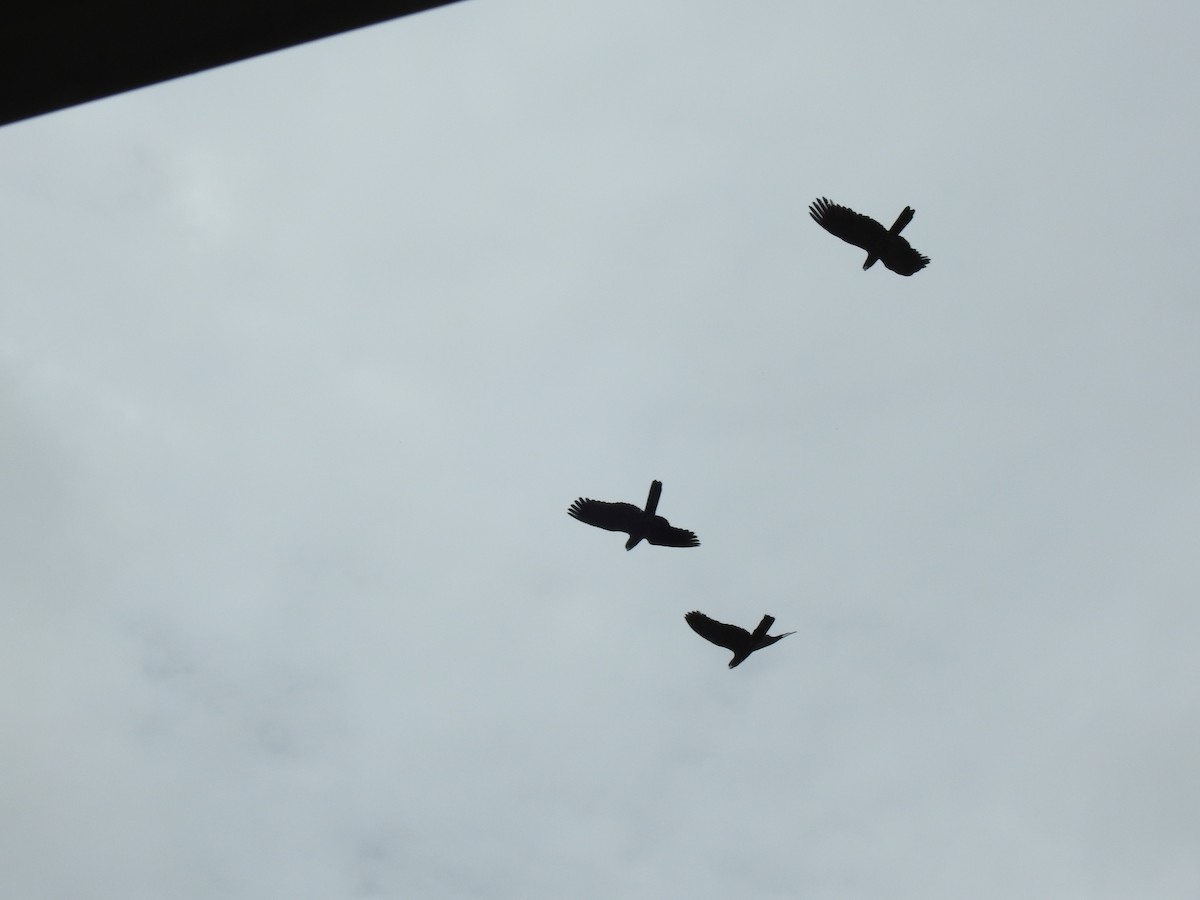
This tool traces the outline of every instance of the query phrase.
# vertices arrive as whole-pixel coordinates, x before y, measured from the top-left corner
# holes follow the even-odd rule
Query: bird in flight
[[[672,526],[664,517],[655,514],[662,490],[662,483],[656,480],[652,482],[644,511],[631,503],[599,501],[581,497],[572,504],[568,511],[569,515],[587,524],[607,530],[625,532],[630,536],[624,548],[630,550],[644,539],[650,544],[673,547],[699,547],[699,541],[693,532]]]
[[[733,668],[739,665],[752,653],[770,645],[795,632],[773,635],[766,634],[776,620],[770,615],[764,615],[755,631],[751,633],[740,627],[719,622],[698,611],[691,611],[686,614],[685,618],[689,626],[699,635],[712,643],[730,650],[735,654],[727,666]]]
[[[911,276],[929,264],[929,258],[916,251],[900,233],[915,215],[915,210],[906,206],[889,230],[876,220],[821,197],[810,205],[810,214],[815,221],[832,234],[867,251],[868,256],[863,265],[864,271],[881,260],[888,269],[906,276]]]

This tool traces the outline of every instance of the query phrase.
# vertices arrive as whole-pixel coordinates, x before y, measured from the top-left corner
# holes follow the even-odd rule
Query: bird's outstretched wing
[[[900,236],[892,236],[891,241],[892,246],[880,255],[880,259],[888,269],[899,274],[910,276],[919,271],[929,264],[930,259],[912,248],[906,239]]]
[[[753,633],[753,635],[756,639],[760,639],[766,636],[775,621],[774,617],[765,613],[760,622]]]
[[[667,526],[648,534],[646,538],[647,542],[654,545],[673,547],[695,547],[700,545],[700,541],[692,531],[667,525]]]
[[[699,611],[691,611],[684,616],[691,629],[704,638],[717,645],[733,651],[736,653],[745,649],[752,639],[750,633],[740,627],[719,622],[710,618]]]
[[[867,251],[874,256],[887,244],[888,230],[879,222],[865,215],[856,212],[849,208],[833,203],[825,198],[820,198],[810,205],[810,216],[827,231],[845,241]]]
[[[662,482],[658,480],[654,480],[650,487],[645,508],[645,513],[652,516],[655,515],[662,491]]]
[[[629,533],[644,526],[644,518],[643,511],[633,504],[621,502],[617,503],[601,501],[585,498],[578,498],[568,510],[569,515],[587,524],[604,529]]]

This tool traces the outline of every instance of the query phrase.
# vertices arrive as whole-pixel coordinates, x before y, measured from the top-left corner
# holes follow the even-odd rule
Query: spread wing
[[[845,241],[867,251],[870,255],[878,255],[888,242],[889,231],[878,221],[840,205],[835,204],[825,198],[820,198],[810,205],[810,216],[827,231]]]
[[[880,255],[880,259],[888,269],[903,275],[909,276],[919,271],[929,264],[930,259],[914,249],[904,237],[896,235],[891,237],[889,242],[891,246]]]
[[[611,531],[619,531],[629,533],[644,527],[644,515],[642,510],[633,504],[599,501],[587,498],[578,498],[568,510],[569,515],[587,524]]]
[[[654,530],[646,536],[647,542],[655,545],[673,547],[695,547],[700,545],[700,541],[692,531],[672,526],[664,522],[663,526]]]
[[[699,635],[712,643],[730,650],[736,653],[742,650],[750,643],[751,637],[750,633],[740,627],[719,622],[697,611],[693,611],[686,614],[685,618],[689,626]]]
[[[774,617],[765,613],[762,619],[756,628],[753,634],[754,637],[760,639],[766,636],[775,621]]]

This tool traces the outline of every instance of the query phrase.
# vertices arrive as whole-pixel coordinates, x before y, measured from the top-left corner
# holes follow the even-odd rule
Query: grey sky
[[[1190,4],[757,4],[469,2],[0,129],[0,429],[0,715],[0,894],[17,898],[837,898],[1194,898],[1200,895],[1200,719],[1196,307],[1198,11]],[[863,255],[809,221],[805,206],[822,195],[888,222],[908,203],[918,211],[905,234],[933,263],[913,278],[860,268]],[[637,547],[566,517],[575,496],[642,501],[652,478],[664,480],[662,512],[703,540],[697,551]],[[688,609],[751,627],[765,611],[795,635],[728,672],[727,655],[686,628]]]

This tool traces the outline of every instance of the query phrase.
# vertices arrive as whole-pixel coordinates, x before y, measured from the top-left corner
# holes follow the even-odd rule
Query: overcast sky
[[[0,893],[6,898],[548,900],[803,898],[826,900],[1194,900],[1200,896],[1200,543],[1197,103],[1199,10],[1193,3],[571,3],[467,2],[0,129]],[[893,274],[812,223],[805,207],[820,195],[889,223],[906,204],[917,210],[905,234],[933,263],[910,279]],[[665,483],[659,512],[701,537],[697,550],[638,546],[565,515],[576,496],[641,503],[653,478]],[[730,672],[727,653],[692,634],[682,616],[692,608],[750,628],[767,612],[795,634]]]

